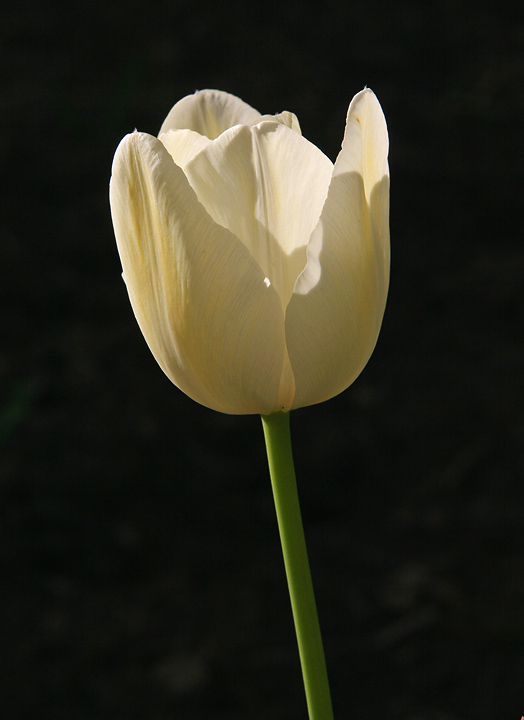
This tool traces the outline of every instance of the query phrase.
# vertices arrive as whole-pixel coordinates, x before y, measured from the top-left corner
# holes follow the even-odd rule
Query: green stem
[[[284,560],[296,632],[309,715],[309,720],[333,720],[333,714],[323,648],[301,516],[293,461],[288,413],[279,412],[262,417],[271,479]]]

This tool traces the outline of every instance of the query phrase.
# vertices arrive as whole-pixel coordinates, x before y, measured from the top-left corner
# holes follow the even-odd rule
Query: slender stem
[[[288,413],[279,412],[262,417],[271,479],[278,523],[299,651],[309,716],[310,720],[333,720],[333,714],[323,648],[301,516],[293,461]]]

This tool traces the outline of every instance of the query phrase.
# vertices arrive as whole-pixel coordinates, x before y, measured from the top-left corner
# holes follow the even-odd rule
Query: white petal
[[[166,148],[177,165],[184,169],[188,162],[194,158],[199,152],[213,142],[209,138],[194,131],[185,129],[186,130],[170,130],[160,135],[159,139]]]
[[[178,387],[195,400],[211,408],[228,413],[270,413],[278,408],[284,364],[285,348],[282,310],[276,291],[264,283],[264,274],[241,242],[229,231],[216,224],[198,201],[183,172],[174,162],[160,141],[146,134],[135,133],[124,138],[115,155],[110,193],[113,222],[126,283],[133,309],[146,341],[163,370]]]
[[[317,223],[325,200],[333,166],[323,153],[299,134],[281,123],[265,122],[255,126],[237,126],[224,133],[212,143],[208,144],[185,168],[187,176],[199,199],[216,222],[227,228],[242,240],[280,296],[283,308],[287,305],[296,281],[306,262],[306,248],[310,235]]]
[[[176,130],[173,129],[159,135],[159,138],[173,158],[176,164],[183,168],[203,149],[207,147],[212,141],[207,137],[195,131],[186,129]],[[301,135],[300,126],[298,120],[294,114],[286,111],[275,116],[268,115],[256,118],[256,121],[249,124],[258,124],[263,121],[270,120],[281,123]]]
[[[388,156],[389,143],[386,122],[382,109],[374,93],[368,88],[355,95],[348,110],[345,132],[341,150],[335,164],[334,175],[351,172],[356,172],[363,177],[367,201],[370,202],[371,193],[376,184],[380,182],[385,175],[389,177]]]
[[[256,122],[260,116],[259,112],[237,97],[226,92],[215,90],[203,90],[185,97],[176,103],[168,115],[161,128],[159,135],[173,129],[189,129],[213,139],[229,128],[239,124],[250,124]]]
[[[388,142],[386,124],[378,101],[370,89],[358,94],[350,105],[343,145],[334,167],[333,177],[319,224],[312,236],[308,251],[308,264],[298,280],[286,313],[286,336],[288,352],[295,377],[296,392],[293,408],[324,401],[341,392],[353,382],[366,364],[376,343],[385,307],[389,277],[389,175],[387,162]]]
[[[259,118],[256,122],[250,124],[258,124],[264,121],[273,121],[278,122],[285,125],[296,132],[302,135],[300,125],[298,119],[295,114],[288,111],[285,111],[276,115],[264,115]]]

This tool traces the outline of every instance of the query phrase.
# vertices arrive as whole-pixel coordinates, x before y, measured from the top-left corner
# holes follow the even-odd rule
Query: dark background
[[[265,114],[290,109],[298,115],[304,134],[334,159],[340,146],[348,102],[366,84],[376,92],[388,120],[390,137],[392,269],[389,301],[377,349],[361,377],[346,393],[323,405],[293,413],[292,422],[299,485],[337,720],[519,720],[524,711],[524,490],[523,350],[524,250],[522,230],[524,79],[524,13],[519,2],[341,2],[165,2],[53,3],[21,0],[0,18],[2,162],[0,273],[1,312],[0,397],[0,716],[8,720],[296,720],[307,717],[259,418],[224,416],[194,404],[169,383],[155,363],[136,325],[121,277],[108,206],[108,184],[113,153],[122,136],[135,128],[155,134],[173,103],[196,89],[215,87],[235,93]]]

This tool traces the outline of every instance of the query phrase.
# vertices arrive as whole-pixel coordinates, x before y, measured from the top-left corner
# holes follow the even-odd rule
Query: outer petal
[[[197,92],[178,101],[171,110],[161,128],[159,135],[173,129],[189,129],[213,139],[229,128],[239,124],[251,124],[257,122],[261,116],[259,112],[235,96],[222,91],[208,89]]]
[[[375,346],[384,312],[389,278],[389,174],[387,162],[388,142],[386,123],[380,106],[374,94],[366,89],[357,95],[350,105],[342,148],[334,167],[333,176],[319,223],[312,235],[308,250],[308,262],[295,287],[295,291],[287,309],[286,322],[287,347],[296,382],[296,392],[293,408],[325,401],[344,390],[354,381],[367,362]]]
[[[277,291],[285,308],[292,294],[296,279],[306,264],[306,246],[319,218],[326,196],[333,168],[328,158],[317,148],[299,134],[283,124],[274,122],[263,122],[255,126],[238,126],[231,129],[209,144],[185,166],[185,172],[198,197],[215,221],[233,232],[247,247]]]
[[[116,237],[131,303],[144,337],[162,369],[179,388],[199,403],[226,413],[270,413],[278,407],[278,394],[284,359],[285,348],[282,310],[276,291],[264,283],[264,275],[243,244],[228,230],[217,225],[198,201],[183,172],[174,162],[160,141],[146,134],[135,133],[124,138],[115,155],[110,192],[111,206]]]

